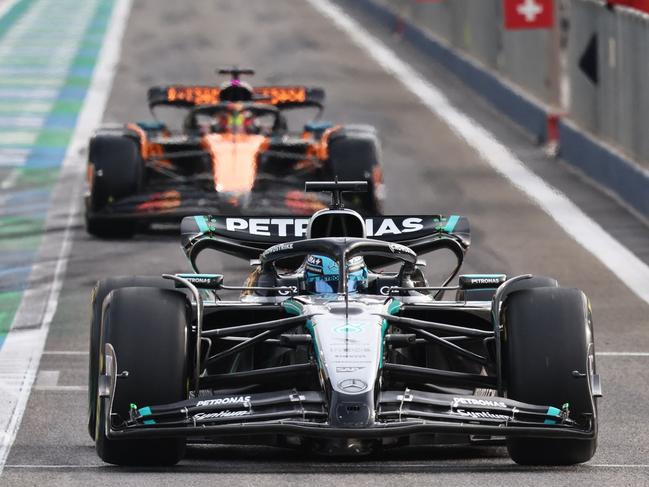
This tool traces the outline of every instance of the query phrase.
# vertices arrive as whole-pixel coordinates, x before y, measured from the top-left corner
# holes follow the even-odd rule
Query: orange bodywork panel
[[[249,192],[253,187],[257,171],[257,155],[259,151],[266,143],[266,137],[261,135],[241,134],[224,134],[210,134],[203,136],[202,145],[211,155],[215,188],[219,192]]]

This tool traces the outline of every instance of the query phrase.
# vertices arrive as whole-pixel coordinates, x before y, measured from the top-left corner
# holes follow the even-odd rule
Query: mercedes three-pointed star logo
[[[353,393],[361,392],[368,388],[367,384],[363,381],[359,379],[346,379],[338,382],[338,387],[342,390],[346,392]]]

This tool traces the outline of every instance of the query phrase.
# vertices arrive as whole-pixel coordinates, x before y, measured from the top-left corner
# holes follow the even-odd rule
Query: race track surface
[[[368,123],[377,127],[382,137],[387,197],[386,213],[451,213],[469,216],[474,240],[464,272],[532,273],[556,277],[563,286],[582,288],[592,299],[596,338],[597,359],[606,397],[600,402],[600,441],[597,455],[586,465],[568,468],[523,468],[515,465],[502,447],[459,447],[415,448],[390,452],[365,460],[340,461],[308,456],[300,452],[270,448],[219,446],[189,447],[186,459],[175,469],[122,469],[102,464],[86,431],[86,389],[90,291],[95,281],[106,276],[189,271],[174,232],[151,232],[127,241],[101,241],[86,235],[80,213],[76,216],[72,247],[60,299],[22,423],[0,479],[2,486],[51,485],[197,485],[209,482],[222,485],[428,485],[436,482],[457,485],[640,485],[649,483],[649,381],[646,374],[649,348],[649,306],[556,224],[562,215],[549,216],[500,175],[405,88],[304,0],[263,0],[192,2],[137,0],[132,7],[123,44],[121,58],[104,117],[105,122],[147,119],[146,90],[152,84],[216,82],[215,67],[236,63],[257,68],[256,83],[314,84],[327,88],[326,119],[349,123]],[[556,161],[546,159],[542,152],[454,80],[357,12],[353,15],[410,64],[440,87],[457,106],[484,125],[534,170],[571,197],[575,196],[583,210],[624,240],[625,244],[645,261],[649,253],[649,228]],[[245,263],[224,257],[217,263],[231,284],[241,280],[246,272]]]

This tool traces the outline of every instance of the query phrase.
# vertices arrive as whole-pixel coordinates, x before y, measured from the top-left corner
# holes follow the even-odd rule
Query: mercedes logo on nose
[[[353,393],[360,392],[364,390],[368,387],[366,383],[359,379],[347,379],[339,382],[338,387],[342,390],[346,392]]]

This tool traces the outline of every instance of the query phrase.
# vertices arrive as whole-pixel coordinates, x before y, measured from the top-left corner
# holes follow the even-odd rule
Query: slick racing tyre
[[[507,448],[512,459],[517,463],[525,465],[570,465],[588,461],[594,455],[597,444],[597,411],[590,384],[591,378],[595,372],[595,360],[591,314],[588,300],[582,291],[575,289],[545,287],[518,291],[508,296],[504,308],[504,321],[506,341],[503,371],[507,385],[508,398],[523,402],[558,407],[567,404],[570,412],[569,417],[583,426],[591,422],[595,431],[595,438],[587,440],[532,438],[511,438],[507,440]]]
[[[158,276],[121,276],[98,281],[92,291],[91,304],[91,315],[89,359],[88,418],[88,429],[91,439],[95,439],[97,396],[97,382],[99,371],[99,362],[102,308],[104,300],[110,292],[116,289],[128,287],[154,287],[164,289],[174,289],[174,282]]]
[[[123,420],[128,418],[132,403],[141,408],[148,405],[172,403],[186,399],[188,395],[188,361],[187,357],[190,308],[184,295],[171,290],[151,288],[124,288],[113,291],[107,298],[103,309],[102,348],[109,342],[115,350],[117,372],[128,371],[128,377],[118,379],[113,399],[112,413],[117,414]],[[174,465],[184,456],[185,438],[161,438],[149,440],[123,439],[110,439],[105,436],[107,400],[103,399],[99,403],[95,435],[96,449],[99,456],[105,462],[118,465]],[[100,354],[99,367],[101,374],[105,373],[104,355]]]
[[[329,154],[329,165],[332,179],[336,177],[342,181],[367,181],[369,186],[367,193],[362,193],[345,196],[354,207],[367,214],[381,214],[382,210],[383,190],[383,183],[381,163],[381,150],[379,141],[374,128],[367,126],[347,126],[331,135],[328,148]]]
[[[102,238],[130,237],[135,233],[136,227],[135,222],[127,220],[111,220],[101,219],[93,214],[104,209],[107,205],[124,197],[136,194],[141,186],[143,175],[143,162],[141,157],[139,143],[132,138],[122,135],[99,134],[91,140],[89,151],[89,167],[90,191],[87,199],[86,218],[86,228],[89,234]]]

